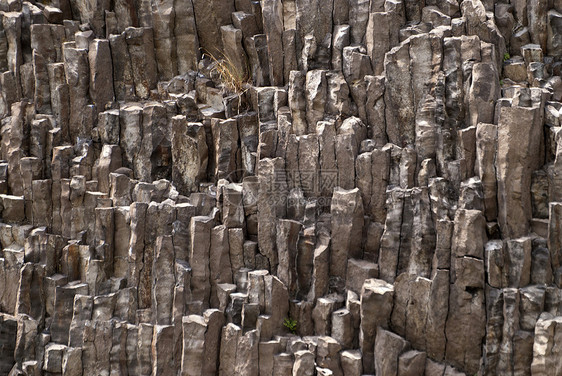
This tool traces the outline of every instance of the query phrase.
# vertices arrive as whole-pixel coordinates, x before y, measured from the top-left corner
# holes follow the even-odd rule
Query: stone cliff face
[[[562,0],[289,0],[1,0],[0,5],[0,375],[226,375],[270,376],[339,375],[343,376],[562,375],[562,35]]]

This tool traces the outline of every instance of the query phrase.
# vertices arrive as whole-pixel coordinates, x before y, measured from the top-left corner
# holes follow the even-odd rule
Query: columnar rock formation
[[[276,375],[427,375],[562,375],[562,4],[557,0],[4,0],[0,1],[0,375]]]

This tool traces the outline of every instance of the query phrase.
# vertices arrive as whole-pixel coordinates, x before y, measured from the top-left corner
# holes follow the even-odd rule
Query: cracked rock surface
[[[562,1],[551,0],[0,0],[0,376],[178,375],[298,376],[327,375],[345,376],[562,375]]]

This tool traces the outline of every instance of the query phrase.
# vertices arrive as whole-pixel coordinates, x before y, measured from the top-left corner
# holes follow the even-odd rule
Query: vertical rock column
[[[113,76],[113,70],[108,68],[112,66],[112,61],[109,41],[107,40],[96,39],[90,43],[88,55],[90,71],[90,97],[91,97],[96,109],[96,114],[103,111],[107,103],[114,101]]]
[[[191,219],[190,231],[191,235],[191,247],[189,255],[189,260],[192,270],[191,286],[193,299],[195,301],[199,301],[203,309],[209,307],[211,292],[209,263],[210,257],[211,235],[211,230],[213,226],[213,219],[209,217],[197,216]]]
[[[67,82],[69,90],[70,106],[70,113],[69,128],[70,138],[74,143],[78,137],[85,138],[91,138],[91,129],[88,128],[93,125],[83,118],[86,116],[84,109],[89,102],[90,69],[87,50],[75,47],[75,44],[71,42],[63,43],[63,53],[65,72]]]
[[[22,15],[18,12],[9,12],[3,15],[3,27],[8,46],[6,57],[8,68],[15,81],[16,93],[18,93],[18,97],[21,97],[20,74],[21,66],[23,63],[23,54],[21,42],[22,34]]]
[[[560,351],[557,345],[562,331],[562,321],[560,316],[554,317],[547,313],[543,313],[537,323],[535,329],[535,341],[533,347],[533,358],[531,368],[532,375],[543,376],[551,374],[558,374],[562,373],[562,368],[557,360],[560,356]]]
[[[117,100],[129,100],[135,98],[135,89],[132,70],[131,61],[127,47],[126,37],[124,33],[116,35],[110,35],[109,38],[111,50],[113,67],[113,75],[115,95]]]
[[[174,249],[171,236],[159,236],[156,241],[155,252],[152,275],[153,279],[152,294],[152,309],[154,317],[154,321],[159,325],[170,325],[172,317],[172,310],[175,281],[174,270],[168,266],[175,264],[174,255]]]
[[[146,216],[148,206],[146,203],[136,202],[130,206],[130,228],[131,233],[129,245],[129,253],[128,257],[129,263],[127,281],[129,287],[138,288],[140,287],[141,272],[143,268],[144,260],[145,236]],[[138,300],[140,300],[140,293]]]
[[[220,32],[220,27],[231,23],[231,15],[235,10],[235,0],[191,0],[193,7],[196,23],[199,42],[203,52],[217,57],[223,49]]]
[[[236,79],[243,80],[249,78],[248,66],[248,60],[242,44],[243,35],[241,30],[236,28],[231,25],[221,26],[221,36],[224,47],[224,55],[231,68]]]
[[[199,41],[196,28],[193,5],[191,0],[185,1],[174,1],[174,10],[175,14],[174,33],[176,40],[177,69],[179,74],[186,74],[188,71],[196,69],[200,53],[199,50]]]
[[[377,327],[388,328],[390,321],[390,316],[393,308],[394,290],[394,286],[381,280],[373,279],[369,279],[364,282],[361,293],[361,322],[359,338],[361,351],[363,356],[363,372],[373,373],[374,369],[374,364],[375,340],[377,332]]]
[[[1,314],[0,317],[0,332],[2,335],[0,338],[0,372],[3,374],[9,374],[13,366],[14,360],[14,356],[16,345],[16,340],[18,325],[17,320],[10,316]]]
[[[143,99],[148,99],[150,95],[150,91],[156,87],[158,77],[157,66],[155,56],[153,32],[150,28],[133,28],[131,27],[126,29],[124,33],[131,64],[132,75],[135,87],[135,91],[137,96]]]
[[[271,159],[267,158],[259,161],[258,166],[259,187],[258,200],[258,242],[260,249],[260,253],[267,258],[271,272],[276,273],[279,261],[276,246],[276,219],[285,217],[286,211],[286,201],[288,194],[284,159],[279,158]]]
[[[224,283],[232,284],[233,278],[230,255],[229,238],[229,230],[223,225],[212,227],[211,234],[209,260],[209,267],[211,288],[210,303],[210,307],[219,307],[218,289],[217,285]]]
[[[550,263],[552,268],[552,272],[556,285],[560,288],[562,285],[562,215],[562,203],[556,202],[552,202],[549,206],[549,220],[548,243],[548,248],[550,255]]]
[[[159,80],[169,80],[177,74],[177,41],[174,34],[176,19],[174,4],[174,0],[168,0],[153,5],[152,10],[154,37],[154,52],[157,65]],[[188,0],[183,7],[190,3]]]
[[[479,176],[482,183],[484,198],[484,212],[487,220],[490,221],[497,219],[497,190],[496,167],[495,162],[497,146],[497,126],[492,124],[482,123],[478,123],[476,133],[476,154],[475,173]]]
[[[65,75],[64,63],[52,63],[48,65],[49,83],[51,92],[50,95],[52,112],[56,120],[58,128],[60,128],[59,134],[63,141],[69,141],[69,121],[70,111],[69,100],[70,102],[69,93],[69,86],[67,83]]]
[[[204,127],[199,123],[187,123],[184,115],[177,115],[172,118],[172,180],[175,184],[181,193],[188,193],[197,190],[199,182],[203,180],[207,172],[208,158],[208,151]]]
[[[225,178],[238,181],[238,170],[241,166],[239,146],[239,136],[238,127],[236,119],[221,120],[217,119],[212,119],[212,131],[214,146],[214,175],[217,181],[220,179]]]
[[[530,222],[532,215],[530,184],[532,171],[536,170],[541,164],[540,152],[541,148],[542,130],[540,108],[536,107],[501,107],[498,128],[498,143],[496,160],[497,166],[498,196],[498,214],[499,224],[504,238],[514,238],[526,235],[530,228]]]
[[[449,314],[446,325],[447,344],[445,358],[453,364],[471,372],[476,372],[479,368],[482,351],[481,341],[485,334],[485,322],[484,271],[484,245],[487,240],[485,229],[485,220],[481,211],[458,209],[455,218],[455,225],[453,237],[451,266],[452,270],[452,283],[449,298]],[[468,331],[474,334],[470,336],[462,335]]]
[[[33,74],[35,79],[34,86],[35,87],[34,100],[36,110],[40,113],[51,113],[51,104],[49,80],[47,65],[47,62],[45,58],[34,50],[32,63],[33,65]]]
[[[262,12],[264,31],[267,38],[268,53],[269,59],[269,75],[272,86],[282,86],[284,81],[284,73],[283,69],[284,65],[283,56],[283,42],[282,38],[283,32],[283,3],[279,0],[262,1]]]
[[[290,220],[278,220],[276,231],[276,242],[279,261],[278,275],[280,280],[287,286],[291,296],[295,296],[297,288],[297,267],[296,263],[297,259],[297,245],[299,237],[299,233],[302,227],[300,223]]]
[[[494,119],[495,104],[500,96],[500,91],[498,75],[495,64],[491,62],[475,63],[472,70],[472,82],[468,92],[468,106],[469,124],[474,127],[480,123],[492,123]]]
[[[364,216],[363,201],[360,195],[359,189],[356,188],[348,191],[341,189],[335,189],[333,194],[331,207],[332,219],[332,240],[330,270],[330,275],[345,280],[346,276],[347,260],[351,258],[361,259],[363,255],[361,241],[364,222]]]
[[[137,173],[138,169],[135,169],[136,161],[142,145],[142,117],[143,109],[141,106],[134,104],[127,104],[120,108],[120,122],[120,144],[123,155],[123,162],[124,166],[131,169]]]
[[[51,326],[51,340],[54,342],[64,344],[68,343],[69,337],[69,331],[71,324],[75,295],[87,295],[88,291],[88,285],[84,283],[73,282],[67,285],[58,287],[57,286],[54,305],[55,309]]]
[[[380,278],[390,283],[394,282],[397,275],[397,271],[401,237],[401,232],[404,203],[404,189],[396,188],[386,192],[387,200],[387,217],[385,223],[384,231],[381,237],[380,244],[380,249],[378,261],[380,274]]]

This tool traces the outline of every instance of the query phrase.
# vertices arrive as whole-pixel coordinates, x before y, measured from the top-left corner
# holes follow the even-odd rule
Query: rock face
[[[562,287],[562,1],[548,0],[0,0],[0,376],[7,375],[342,375],[561,375]]]

